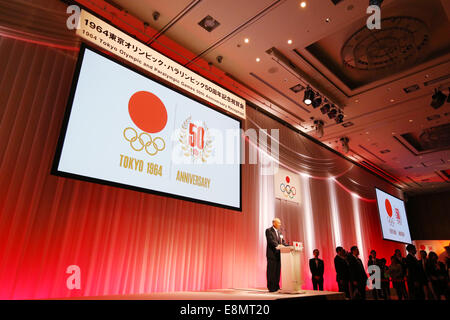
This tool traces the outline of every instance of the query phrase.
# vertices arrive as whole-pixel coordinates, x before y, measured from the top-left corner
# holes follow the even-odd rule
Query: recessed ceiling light
[[[245,43],[249,43],[249,39],[247,38],[245,38],[244,41]]]
[[[364,133],[369,134],[368,130],[367,132]]]
[[[295,93],[297,93],[305,89],[305,87],[303,85],[299,84],[298,84],[294,86],[289,89],[291,90]]]
[[[260,57],[256,58],[256,62],[260,62],[260,58],[258,58]]]
[[[288,44],[292,44],[292,40],[289,39],[287,42]]]
[[[330,18],[326,18],[325,21],[328,23],[331,21]]]
[[[413,122],[412,118],[411,120],[410,118],[409,122]]]
[[[306,2],[304,1],[303,0],[300,4],[301,7],[304,8],[306,7]]]
[[[347,123],[343,123],[342,126],[346,128],[354,125],[354,123],[352,122],[345,122]]]
[[[394,102],[395,100],[394,99],[390,99],[390,102]]]

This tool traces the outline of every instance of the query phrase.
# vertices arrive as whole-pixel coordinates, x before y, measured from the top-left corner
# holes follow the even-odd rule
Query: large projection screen
[[[376,189],[377,204],[383,235],[383,239],[410,244],[411,242],[411,238],[408,224],[404,202],[400,199],[393,196],[377,188]]]
[[[214,205],[234,210],[241,211],[241,191],[240,136],[241,122],[148,77],[83,44],[80,53],[64,122],[52,170],[55,175],[89,181]]]

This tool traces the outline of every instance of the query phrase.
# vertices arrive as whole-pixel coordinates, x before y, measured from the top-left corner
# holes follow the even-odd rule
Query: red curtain
[[[356,244],[362,246],[362,256],[367,260],[369,250],[375,248],[385,258],[402,245],[382,240],[373,191],[375,185],[399,196],[399,190],[249,107],[248,118],[244,123],[244,128],[280,129],[280,151],[275,155],[283,166],[301,175],[303,200],[299,205],[275,200],[273,194],[273,177],[261,174],[261,164],[243,166],[242,213],[174,199],[52,176],[50,172],[76,62],[76,42],[64,37],[64,43],[35,36],[14,35],[10,27],[7,33],[3,27],[0,37],[0,288],[0,299],[48,298],[200,290],[219,288],[262,288],[266,286],[265,275],[266,270],[264,229],[270,226],[273,216],[281,217],[288,239],[305,242],[304,264],[312,254],[312,249],[318,248],[325,261],[325,290],[336,290],[333,262],[335,245],[340,244],[347,248]],[[69,290],[66,285],[68,265],[78,265],[81,270],[81,290]],[[306,288],[311,288],[309,273],[305,267]]]

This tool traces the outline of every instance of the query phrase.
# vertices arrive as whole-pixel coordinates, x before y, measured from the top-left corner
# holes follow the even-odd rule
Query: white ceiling
[[[399,142],[395,136],[450,122],[450,102],[436,110],[429,106],[434,88],[440,87],[447,95],[450,78],[425,87],[424,82],[450,74],[450,50],[394,74],[387,73],[382,79],[352,90],[331,71],[326,67],[324,62],[310,53],[306,47],[334,34],[345,40],[364,25],[368,0],[344,0],[335,6],[330,0],[308,0],[305,8],[300,8],[300,0],[169,0],[113,0],[131,14],[160,32],[160,36],[168,37],[192,52],[198,57],[210,62],[236,80],[258,93],[274,105],[267,111],[315,138],[313,126],[314,119],[325,120],[325,135],[318,140],[341,152],[340,138],[346,135],[350,140],[350,151],[346,156],[359,162],[365,160],[405,182],[404,191],[415,193],[446,188],[450,185],[437,171],[450,169],[450,149],[416,156]],[[351,121],[354,125],[346,128],[321,114],[320,110],[302,104],[303,92],[295,94],[289,88],[299,83],[304,83],[301,77],[273,56],[265,52],[271,48],[275,48],[294,64],[311,84],[340,104],[345,114],[344,122]],[[208,14],[221,23],[215,30],[209,33],[197,24]],[[450,16],[450,0],[440,0],[440,5],[429,10],[442,8],[448,20]],[[381,11],[393,9],[396,0],[384,0]],[[418,91],[407,94],[402,89],[415,84],[421,86]],[[439,114],[440,119],[428,121],[426,117]],[[153,19],[154,10],[161,14],[158,20]],[[405,8],[405,13],[411,14],[415,10]],[[223,56],[222,64],[217,62],[217,56]],[[383,154],[379,152],[387,149],[391,151]],[[287,43],[288,38],[293,41],[291,45]],[[434,164],[426,167],[422,163]],[[244,42],[245,37],[249,39],[249,43]]]

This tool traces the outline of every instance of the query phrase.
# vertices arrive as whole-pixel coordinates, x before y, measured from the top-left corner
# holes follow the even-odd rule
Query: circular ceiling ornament
[[[349,68],[367,71],[383,69],[395,66],[403,66],[406,64],[411,64],[423,57],[425,49],[429,41],[429,31],[427,25],[419,19],[412,17],[399,16],[386,18],[381,20],[381,29],[370,30],[365,26],[353,34],[345,43],[341,50],[341,56],[344,65]]]

